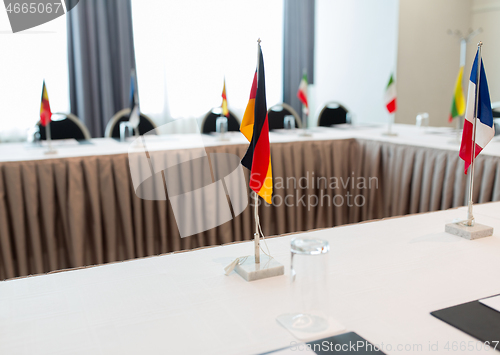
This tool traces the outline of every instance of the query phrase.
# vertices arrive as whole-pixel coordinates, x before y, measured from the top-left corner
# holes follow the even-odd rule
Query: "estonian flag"
[[[47,91],[45,83],[45,81],[43,81],[42,96],[41,96],[40,117],[41,124],[45,127],[51,120],[52,113],[51,110]]]
[[[489,93],[484,67],[481,59],[480,67],[479,90],[478,106],[475,110],[476,98],[477,72],[478,59],[478,53],[477,53],[472,67],[469,84],[467,104],[462,139],[459,156],[465,163],[465,173],[472,162],[474,131],[474,115],[476,112],[477,124],[475,142],[476,146],[474,159],[495,135],[495,131],[493,123],[493,118]]]
[[[273,187],[269,137],[269,131],[266,99],[264,65],[261,48],[259,43],[258,48],[258,63],[251,90],[249,102],[245,111],[240,130],[250,142],[248,149],[242,160],[242,165],[251,171],[249,185],[251,189],[264,199],[267,203],[271,204]]]

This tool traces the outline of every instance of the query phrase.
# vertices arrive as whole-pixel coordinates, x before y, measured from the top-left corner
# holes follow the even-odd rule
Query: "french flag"
[[[477,123],[475,145],[475,158],[490,141],[495,135],[491,105],[488,87],[484,67],[481,59],[480,67],[479,90],[479,94],[477,112]],[[477,53],[472,67],[469,84],[468,93],[467,106],[465,115],[465,119],[459,157],[465,161],[465,173],[472,162],[474,126],[474,114],[476,102],[477,71],[478,61],[478,53]]]

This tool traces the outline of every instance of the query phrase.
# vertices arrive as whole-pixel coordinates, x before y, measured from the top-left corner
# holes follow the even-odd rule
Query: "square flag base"
[[[255,257],[248,257],[243,263],[236,265],[235,270],[236,274],[237,273],[247,281],[251,281],[277,276],[284,275],[284,266],[278,262],[274,258],[270,258],[266,255],[262,255],[260,258],[260,263],[255,263]]]
[[[389,132],[385,132],[381,134],[384,136],[389,136],[394,137],[399,135],[397,133]]]
[[[471,240],[487,237],[493,235],[493,228],[485,225],[475,223],[474,226],[468,226],[462,223],[451,223],[445,225],[445,232],[452,234]]]

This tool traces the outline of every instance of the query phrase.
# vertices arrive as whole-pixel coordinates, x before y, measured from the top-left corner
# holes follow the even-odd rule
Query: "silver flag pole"
[[[479,94],[480,81],[481,63],[481,54],[482,44],[481,40],[478,44],[477,72],[476,81],[475,105],[474,110],[474,114],[473,137],[472,142],[473,146],[472,150],[471,163],[468,173],[469,183],[469,193],[468,208],[467,219],[466,226],[474,226],[473,207],[473,190],[474,168],[475,162],[476,140],[477,118],[478,114]]]
[[[254,210],[255,227],[254,238],[255,260],[256,265],[260,263],[260,236],[259,227],[258,204],[258,194],[254,192],[254,205],[255,203]],[[258,42],[257,61],[257,77],[259,77],[260,65],[260,49],[261,51],[260,45],[261,41],[259,37],[257,41]]]

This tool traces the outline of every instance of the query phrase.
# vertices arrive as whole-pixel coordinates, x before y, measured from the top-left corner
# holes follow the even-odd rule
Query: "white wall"
[[[316,0],[315,65],[315,84],[311,89],[311,110],[310,125],[316,125],[317,114],[326,101],[334,100],[343,104],[353,113],[355,122],[387,122],[389,115],[386,110],[383,97],[390,75],[396,68],[398,16],[398,0]]]
[[[469,77],[471,63],[477,50],[477,42],[483,41],[482,56],[484,65],[486,72],[490,93],[490,97],[492,102],[500,101],[500,10],[500,0],[473,0],[472,5],[472,27],[475,29],[480,27],[483,29],[482,33],[475,37],[471,42],[468,48],[468,54],[469,72],[467,78]]]
[[[448,118],[451,106],[453,91],[459,68],[459,60],[460,46],[457,38],[447,33],[449,29],[453,31],[458,30],[466,34],[471,24],[471,0],[401,0],[399,7],[398,77],[397,82],[397,90],[398,110],[396,114],[396,122],[414,124],[417,113],[422,112],[428,112],[431,126],[448,126]],[[469,57],[464,70],[464,77],[469,77],[471,64]]]

